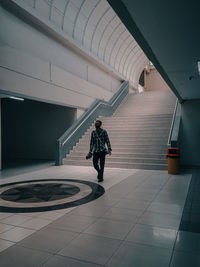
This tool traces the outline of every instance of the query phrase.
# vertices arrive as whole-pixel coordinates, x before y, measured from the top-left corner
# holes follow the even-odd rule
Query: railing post
[[[58,166],[62,165],[63,164],[62,159],[62,145],[59,139],[58,141],[57,139],[56,144],[56,160],[55,165]]]
[[[168,139],[168,147],[177,147],[178,145],[179,132],[180,128],[181,116],[181,106],[177,99],[173,115],[170,131]]]

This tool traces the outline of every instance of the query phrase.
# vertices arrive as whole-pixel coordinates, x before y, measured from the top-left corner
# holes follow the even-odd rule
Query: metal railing
[[[62,165],[63,158],[67,157],[66,156],[79,140],[91,125],[97,117],[102,116],[111,116],[125,97],[128,94],[129,90],[129,83],[126,81],[124,81],[120,88],[113,96],[110,100],[111,101],[107,102],[103,100],[95,100],[94,102],[87,111],[83,113],[77,121],[58,139],[56,143],[56,165]]]
[[[178,99],[177,98],[174,111],[171,125],[168,140],[168,147],[177,147],[178,145],[179,133],[180,129],[181,117],[181,105],[178,101]]]

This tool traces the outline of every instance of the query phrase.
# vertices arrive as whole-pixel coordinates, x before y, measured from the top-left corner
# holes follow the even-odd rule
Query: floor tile
[[[61,213],[56,212],[52,211],[50,212],[43,212],[38,216],[36,217],[39,218],[45,219],[53,221],[63,216],[63,214]]]
[[[173,255],[172,260],[170,266],[171,267],[199,267],[200,265],[200,256],[199,252],[197,253],[188,253],[177,251],[175,251]]]
[[[0,234],[0,239],[3,239],[14,242],[18,242],[35,232],[34,230],[27,229],[19,227],[15,227],[5,232]]]
[[[0,234],[9,230],[13,228],[14,228],[14,226],[0,223]]]
[[[125,199],[120,200],[120,202],[115,205],[115,207],[124,208],[126,208],[136,210],[141,210],[143,211],[147,209],[150,204],[150,202],[144,201],[136,201],[128,199],[123,198]]]
[[[157,190],[157,191],[161,190],[162,186],[163,185],[156,185],[155,183],[151,184],[146,183],[145,185],[145,183],[139,187],[142,187],[140,188],[147,189],[147,191],[150,189]]]
[[[56,255],[52,257],[45,263],[40,267],[56,267],[54,266],[61,267],[99,267],[103,265],[95,264],[94,264],[84,261],[82,261],[74,259],[67,257]]]
[[[32,218],[27,221],[21,224],[20,223],[20,227],[22,227],[32,229],[38,230],[49,224],[52,221],[40,218]]]
[[[59,255],[68,256],[74,258],[91,262],[101,264],[105,264],[112,255],[117,248],[119,247],[120,241],[116,240],[113,240],[108,238],[91,235],[85,234],[81,234],[80,236],[76,238],[66,247],[58,253]]]
[[[6,240],[0,239],[0,252],[4,251],[5,250],[11,246],[15,244],[16,243],[11,242]]]
[[[8,224],[12,225],[17,226],[31,219],[29,216],[21,215],[16,214],[16,215],[9,216],[9,217],[2,220],[0,221],[5,224]]]
[[[106,194],[105,194],[99,198],[95,200],[91,203],[91,205],[98,206],[106,206],[110,207],[118,203],[120,200],[121,199],[110,196],[106,191]]]
[[[138,223],[140,224],[151,225],[157,227],[172,229],[177,230],[179,226],[181,218],[181,216],[179,216],[172,214],[165,214],[146,211],[139,220]]]
[[[3,213],[0,212],[0,221],[3,219],[7,218],[12,215],[14,214],[11,213],[5,213],[1,212]]]
[[[152,202],[150,206],[149,206],[147,210],[154,212],[163,213],[175,214],[176,216],[176,214],[181,215],[183,211],[183,206],[181,205],[175,204],[171,204],[156,202]]]
[[[173,194],[169,192],[168,194],[159,194],[154,200],[155,202],[159,202],[173,204],[178,204],[183,206],[185,202],[185,196],[178,197],[176,194]]]
[[[124,242],[121,246],[112,257],[110,261],[106,264],[106,266],[111,267],[127,267],[131,266],[144,267],[168,267],[169,265],[171,254],[171,250],[162,248],[158,248],[150,246],[135,244],[128,242]]]
[[[70,214],[77,215],[92,216],[96,217],[100,217],[104,214],[105,214],[108,209],[109,211],[109,207],[103,206],[95,206],[88,204],[89,205],[85,204],[87,205],[83,205],[76,208],[73,211],[72,210]]]
[[[134,192],[137,193],[139,193],[143,195],[144,194],[149,194],[147,193],[154,194],[156,196],[159,192],[160,191],[154,188],[145,188],[138,186],[140,187],[135,188]]]
[[[114,207],[112,208],[111,208],[101,217],[104,219],[108,219],[112,220],[121,221],[133,222],[133,223],[137,222],[139,218],[142,214],[142,211],[138,210],[127,209]]]
[[[87,233],[102,236],[111,238],[123,240],[131,229],[132,229],[135,224],[135,223],[126,222],[122,221],[110,220],[103,219],[99,219],[96,223],[92,224],[88,229],[83,232]]]
[[[145,192],[145,194],[141,194],[143,193],[137,191],[137,193],[135,190],[131,192],[125,196],[125,198],[135,200],[151,202],[156,196],[156,193]]]
[[[55,253],[60,250],[64,247],[79,234],[75,233],[46,227],[24,239],[20,242],[17,245],[29,248],[36,249],[43,251],[46,251],[51,253]]]
[[[25,213],[17,213],[20,215],[25,215],[31,217],[37,217],[42,214],[44,213],[42,212],[27,212]]]
[[[56,213],[60,213],[64,215],[65,214],[69,213],[70,212],[77,207],[71,207],[73,208],[68,208],[64,209],[56,210]]]
[[[176,238],[177,231],[171,229],[167,229],[156,227],[155,227],[144,225],[137,224],[131,231],[126,238],[127,241],[149,245],[172,249]]]
[[[98,219],[96,217],[86,216],[71,215],[70,213],[65,215],[48,225],[48,227],[50,227],[65,230],[77,232],[82,232],[86,229]]]
[[[199,252],[200,250],[200,233],[195,233],[183,231],[179,231],[178,234],[176,243],[175,250],[189,252]]]
[[[36,267],[41,266],[41,264],[45,262],[50,256],[52,255],[45,252],[38,251],[25,248],[14,245],[14,246],[11,247],[3,251],[0,255],[0,259],[1,267],[12,267],[14,266],[19,267]]]

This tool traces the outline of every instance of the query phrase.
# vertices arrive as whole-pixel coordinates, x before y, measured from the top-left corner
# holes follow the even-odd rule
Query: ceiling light
[[[200,76],[200,61],[197,61],[198,71]]]
[[[24,99],[22,98],[11,96],[9,98],[20,101],[24,101]]]

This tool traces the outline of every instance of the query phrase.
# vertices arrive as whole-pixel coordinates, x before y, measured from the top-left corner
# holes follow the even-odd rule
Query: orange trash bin
[[[180,152],[179,148],[168,148],[167,151],[168,167],[168,174],[178,174],[179,172],[179,166],[180,156]]]

